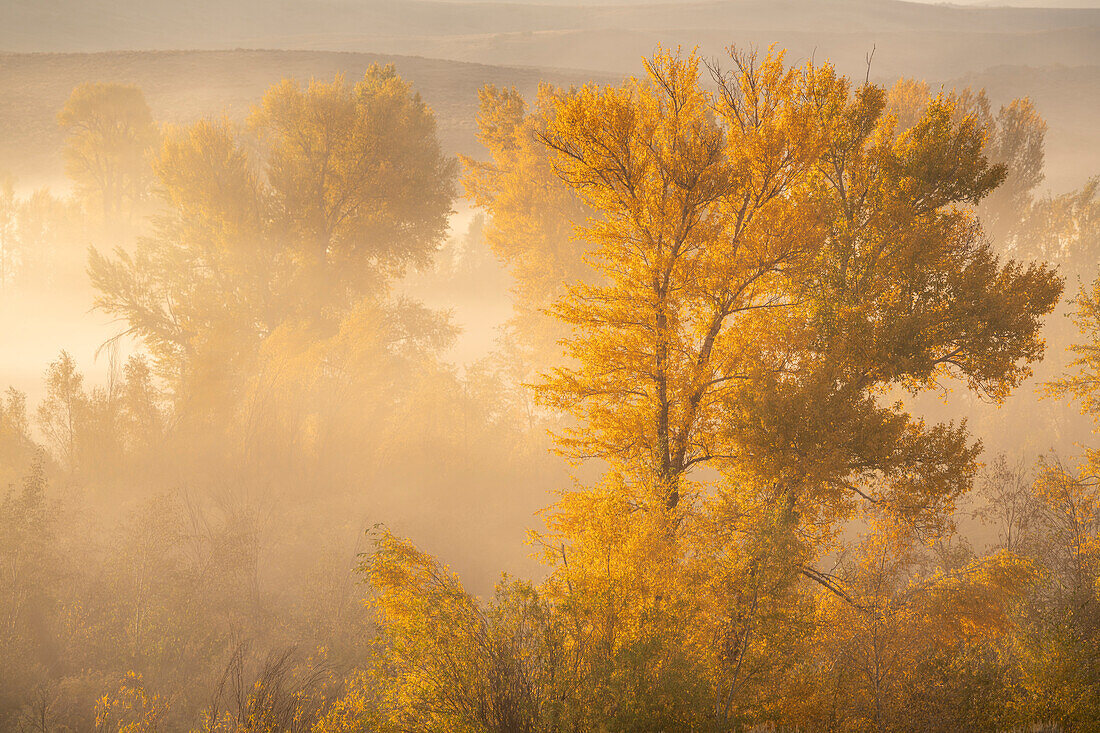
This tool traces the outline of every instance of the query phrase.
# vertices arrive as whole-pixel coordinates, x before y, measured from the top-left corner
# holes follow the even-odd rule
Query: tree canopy
[[[64,153],[66,171],[87,203],[102,215],[104,222],[123,216],[132,217],[147,197],[150,180],[148,157],[156,145],[158,132],[142,90],[133,86],[105,83],[85,83],[76,87],[58,115],[59,124],[69,134]]]
[[[423,265],[444,237],[454,187],[455,165],[440,149],[431,111],[390,66],[375,67],[352,87],[339,78],[330,83],[312,82],[306,87],[288,80],[272,88],[253,112],[246,131],[225,120],[205,120],[168,133],[155,164],[166,209],[151,235],[141,239],[132,253],[119,247],[111,258],[93,250],[88,265],[98,307],[119,317],[150,349],[163,373],[178,381],[187,372],[210,372],[256,352],[259,344],[281,327],[296,321],[318,325],[328,336],[362,299],[383,297],[392,278],[411,266]]]
[[[882,89],[841,78],[830,66],[788,68],[780,55],[758,56],[733,53],[731,71],[711,68],[717,91],[703,87],[700,59],[661,53],[647,63],[648,75],[617,88],[588,87],[558,96],[542,139],[552,151],[556,173],[598,214],[581,226],[598,282],[573,285],[553,312],[573,329],[565,344],[576,365],[558,368],[538,387],[546,404],[574,413],[580,424],[560,440],[567,455],[607,459],[615,470],[656,480],[669,507],[676,506],[688,470],[711,463],[737,484],[770,485],[806,516],[838,517],[859,496],[887,502],[913,515],[940,510],[966,488],[975,453],[960,425],[926,425],[882,398],[890,388],[935,389],[952,376],[987,398],[1001,400],[1041,355],[1040,320],[1057,302],[1062,283],[1048,266],[999,261],[970,210],[1003,180],[1005,170],[984,155],[984,130],[972,114],[955,121],[950,99],[934,99],[910,128],[899,132]]]

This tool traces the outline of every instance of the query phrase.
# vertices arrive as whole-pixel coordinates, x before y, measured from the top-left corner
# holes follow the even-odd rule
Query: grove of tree
[[[1100,451],[1029,451],[1016,429],[1064,447],[1076,408],[1091,422],[1100,412],[1100,278],[1095,182],[1060,196],[1041,194],[1045,122],[1026,98],[996,111],[982,90],[933,90],[912,79],[887,88],[839,74],[834,66],[733,49],[720,60],[660,49],[622,84],[541,89],[533,101],[510,89],[484,88],[477,123],[487,158],[454,160],[442,151],[432,111],[392,66],[369,68],[361,79],[276,83],[241,121],[226,117],[160,126],[137,88],[91,83],[76,88],[59,116],[72,195],[26,194],[0,179],[0,303],[37,288],[91,287],[91,306],[118,325],[92,374],[65,350],[47,368],[38,402],[11,388],[0,399],[0,722],[18,731],[465,731],[472,732],[818,730],[839,731],[1100,730]],[[514,310],[490,356],[455,364],[456,318],[416,296],[485,288],[494,266],[484,250],[510,273]],[[527,531],[532,563],[490,585]],[[464,237],[450,230],[462,189],[479,214]],[[62,268],[74,248],[87,249],[85,274]],[[1020,447],[996,456],[975,431]],[[446,563],[486,572],[461,578]]]

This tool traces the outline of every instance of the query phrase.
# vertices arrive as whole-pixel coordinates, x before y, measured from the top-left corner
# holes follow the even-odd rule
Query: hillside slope
[[[284,77],[330,80],[340,73],[353,82],[373,63],[395,63],[400,74],[412,83],[436,113],[442,142],[449,153],[477,154],[476,127],[477,91],[485,85],[515,86],[526,94],[533,94],[540,80],[558,84],[579,83],[599,75],[541,69],[511,68],[410,57],[335,52],[239,50],[226,51],[120,52],[88,54],[0,54],[0,94],[6,103],[0,106],[0,170],[14,174],[22,187],[55,181],[62,173],[60,150],[64,139],[55,117],[74,86],[87,80],[136,84],[144,91],[157,121],[180,124],[204,116],[227,114],[232,119],[242,119],[267,88]]]
[[[984,69],[995,65],[1100,64],[1100,9],[986,8],[878,0],[725,0],[598,5],[420,0],[171,0],[10,0],[0,5],[0,51],[78,51],[263,48],[337,50],[423,56],[504,65],[522,64],[620,71],[634,70],[638,56],[649,53],[655,44],[701,46],[705,53],[716,53],[729,43],[766,45],[776,40],[799,56],[832,57],[853,73],[874,46],[879,73],[941,76]]]
[[[56,123],[57,112],[75,85],[84,81],[111,81],[136,84],[144,90],[157,120],[178,124],[204,116],[226,114],[239,120],[270,85],[285,77],[331,79],[339,72],[354,80],[372,63],[395,63],[400,73],[414,85],[436,112],[442,141],[450,153],[480,154],[476,133],[477,91],[487,83],[516,87],[526,94],[533,94],[540,79],[557,85],[614,80],[618,75],[596,72],[495,66],[424,58],[339,52],[238,50],[224,51],[118,52],[87,54],[0,54],[0,94],[6,103],[0,106],[0,170],[14,174],[23,188],[56,181],[63,174],[59,152],[63,137]],[[1100,65],[1075,67],[1006,65],[982,70],[964,70],[924,76],[936,85],[985,87],[996,105],[1018,96],[1031,96],[1049,123],[1047,185],[1057,192],[1076,186],[1091,174],[1100,173],[1100,132],[1094,122],[1100,118]],[[897,76],[881,72],[876,52],[872,78],[887,85]],[[631,71],[641,68],[636,58]]]

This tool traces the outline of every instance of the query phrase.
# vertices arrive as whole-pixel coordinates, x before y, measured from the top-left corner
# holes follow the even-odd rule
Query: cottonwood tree
[[[10,386],[0,397],[0,486],[6,487],[14,484],[16,479],[22,476],[25,469],[30,465],[36,454],[37,450],[31,435],[30,422],[27,411],[26,395]]]
[[[542,194],[522,195],[518,174],[546,164],[590,214],[575,233],[586,249],[592,276],[571,283],[551,311],[568,330],[564,343],[570,362],[545,375],[536,390],[544,405],[569,415],[574,427],[557,436],[561,453],[577,461],[602,460],[604,479],[569,490],[547,514],[547,530],[534,538],[553,571],[539,590],[562,633],[554,676],[566,729],[729,729],[759,721],[799,721],[797,698],[808,691],[794,659],[812,658],[816,627],[830,619],[819,599],[834,603],[841,626],[901,609],[886,622],[858,625],[900,662],[871,680],[871,720],[897,720],[882,704],[920,640],[905,632],[905,617],[934,624],[939,602],[959,610],[944,634],[981,622],[995,631],[1004,619],[1003,588],[1018,589],[1027,573],[1012,563],[977,565],[962,591],[952,576],[914,589],[928,603],[901,602],[910,589],[896,576],[889,591],[819,568],[818,561],[860,507],[871,507],[914,543],[945,533],[954,500],[970,487],[978,451],[963,425],[927,425],[886,395],[944,389],[954,379],[987,400],[1003,400],[1041,356],[1040,319],[1054,307],[1063,283],[1048,267],[998,260],[972,210],[1005,179],[1005,168],[988,160],[984,123],[948,95],[925,100],[904,129],[887,109],[887,92],[870,84],[854,85],[827,65],[790,68],[780,56],[732,53],[729,73],[713,64],[707,86],[699,58],[661,52],[646,63],[646,76],[615,87],[589,86],[544,96],[520,146],[513,136],[522,105],[487,91],[482,128],[488,140],[505,130],[491,164],[474,170],[469,180],[511,236],[537,221],[525,212]],[[415,554],[374,583],[384,603],[403,604],[424,561]],[[439,650],[431,616],[422,609],[402,623],[401,648],[413,657]],[[436,685],[401,704],[448,709]],[[868,649],[861,631],[850,640],[857,651]]]
[[[18,215],[19,209],[18,200],[15,195],[13,181],[10,176],[0,174],[0,293],[6,292],[10,284],[15,278],[18,266]]]
[[[228,121],[204,120],[169,134],[154,165],[169,212],[131,253],[118,248],[113,258],[92,251],[89,268],[98,307],[126,321],[127,330],[146,344],[161,372],[177,387],[185,379],[223,383],[277,330],[295,323],[332,336],[341,320],[365,300],[385,297],[388,283],[408,267],[423,264],[444,236],[453,191],[454,163],[441,153],[431,111],[390,66],[371,68],[357,84],[312,82],[307,88],[287,80],[269,90],[248,123],[255,145]]]
[[[536,102],[530,107],[516,89],[499,89],[489,85],[479,92],[478,139],[491,155],[488,162],[462,157],[465,168],[462,182],[470,199],[489,214],[484,238],[495,255],[510,269],[514,279],[514,304],[516,312],[513,325],[536,365],[552,364],[560,354],[555,342],[564,334],[561,325],[545,316],[545,309],[562,296],[568,283],[587,279],[592,275],[583,258],[585,244],[575,236],[575,225],[593,214],[589,206],[553,172],[552,153],[540,140],[545,128],[547,111],[553,104],[556,91],[548,85],[541,85]]]
[[[1040,320],[1056,303],[1062,283],[1049,267],[998,260],[971,209],[1003,181],[1006,170],[985,155],[985,127],[948,97],[933,98],[904,131],[886,110],[886,91],[869,84],[855,85],[828,66],[787,67],[780,56],[731,53],[732,70],[709,67],[714,87],[703,85],[701,60],[662,52],[647,62],[647,75],[616,88],[591,86],[558,94],[539,132],[557,174],[594,213],[578,232],[589,246],[594,280],[572,284],[552,312],[571,329],[564,343],[572,362],[549,373],[536,388],[544,404],[572,415],[576,427],[559,435],[560,451],[576,461],[599,459],[609,468],[607,480],[569,493],[549,514],[549,531],[538,538],[555,570],[545,589],[571,621],[597,718],[622,722],[654,705],[667,726],[731,725],[768,708],[760,679],[788,671],[762,666],[759,649],[808,643],[796,616],[805,592],[796,581],[800,572],[849,604],[856,601],[837,578],[818,569],[814,561],[860,504],[877,506],[924,538],[944,531],[953,501],[970,487],[978,452],[963,424],[927,424],[884,396],[891,391],[937,391],[955,379],[986,400],[1001,401],[1041,357]],[[704,466],[719,480],[695,478]],[[624,702],[601,708],[599,698]]]
[[[859,479],[881,473],[888,479],[873,500],[888,501],[914,515],[936,508],[966,488],[974,452],[961,426],[927,426],[879,398],[886,388],[933,389],[953,375],[984,397],[1001,400],[1043,353],[1038,328],[1060,294],[1061,282],[1048,267],[998,261],[966,208],[997,187],[1005,173],[983,155],[983,131],[972,116],[955,123],[947,100],[935,100],[911,129],[898,135],[879,87],[853,86],[829,67],[789,69],[780,58],[734,55],[735,74],[716,73],[718,92],[703,89],[698,59],[661,54],[647,64],[649,76],[616,89],[589,87],[560,97],[544,136],[560,175],[601,216],[585,228],[600,283],[574,286],[554,310],[573,330],[565,345],[578,366],[556,369],[539,387],[546,404],[574,413],[581,426],[561,437],[562,451],[576,458],[602,458],[624,473],[653,477],[668,508],[677,506],[688,470],[710,463],[743,482],[767,483],[806,516],[842,516],[850,500],[868,492]]]
[[[1034,203],[1035,189],[1044,181],[1045,139],[1047,125],[1029,98],[1017,98],[1000,107],[995,114],[985,90],[967,87],[940,94],[950,102],[956,122],[970,115],[986,134],[985,153],[991,162],[1005,167],[1004,181],[985,197],[976,208],[985,230],[990,234],[1001,249],[1019,248],[1020,228]],[[888,90],[887,111],[896,116],[898,129],[904,132],[917,122],[935,97],[927,83],[912,79],[901,79]]]
[[[146,199],[151,181],[147,159],[157,142],[158,130],[142,92],[138,87],[106,83],[85,83],[76,87],[58,115],[59,124],[68,135],[63,153],[67,172],[87,205],[100,212],[105,224],[121,217],[132,218]]]
[[[312,296],[300,299],[305,307],[341,309],[383,286],[387,279],[402,274],[407,267],[427,264],[446,231],[454,185],[455,163],[441,153],[432,112],[391,67],[372,67],[353,88],[340,77],[328,84],[313,82],[304,89],[288,79],[268,91],[248,123],[265,146],[266,197],[273,207],[271,223],[284,239],[280,243],[293,263],[290,286],[301,288]]]
[[[562,688],[560,649],[561,636],[550,609],[529,584],[503,578],[490,602],[484,604],[468,594],[450,570],[409,543],[381,530],[359,570],[377,593],[371,603],[379,625],[379,654],[372,692],[377,700],[368,708],[361,692],[353,692],[341,707],[355,703],[357,717],[378,717],[380,728],[459,730],[527,733],[571,729],[563,720],[563,707],[567,704]]]
[[[66,351],[62,351],[56,361],[50,364],[45,376],[46,398],[39,404],[37,412],[38,424],[48,444],[63,466],[73,473],[77,468],[79,456],[79,436],[81,424],[88,405],[88,397],[84,389],[83,375],[78,371],[75,361]]]
[[[998,654],[1002,640],[1020,632],[1018,611],[1038,576],[1037,567],[1027,559],[1003,549],[977,558],[965,546],[929,548],[907,525],[874,510],[866,515],[866,529],[839,554],[837,573],[844,577],[851,601],[822,590],[816,597],[814,642],[799,665],[807,695],[803,701],[791,701],[789,720],[812,728],[896,731],[1002,729],[1024,722],[1012,719],[1006,699],[1013,687]]]
[[[1021,657],[1026,692],[1036,717],[1050,718],[1068,727],[1086,726],[1097,719],[1100,709],[1094,690],[1100,670],[1100,546],[1100,450],[1088,445],[1076,466],[1054,459],[1043,460],[1035,486],[1034,513],[1030,527],[1035,554],[1044,568],[1044,582],[1034,594],[1031,632]],[[1063,375],[1047,384],[1050,394],[1071,400],[1098,426],[1100,421],[1100,279],[1087,286],[1074,299],[1078,341],[1070,348],[1074,358]]]

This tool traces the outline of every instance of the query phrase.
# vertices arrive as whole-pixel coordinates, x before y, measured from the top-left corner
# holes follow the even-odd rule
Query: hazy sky
[[[1063,8],[1100,8],[1100,0],[953,0],[949,3],[942,0],[900,0],[904,2],[913,2],[925,4],[959,5],[972,6]],[[679,2],[692,3],[700,0],[504,0],[502,1],[517,4],[586,5],[610,5],[655,4],[670,2]],[[458,2],[463,0],[451,0]]]
[[[939,0],[908,0],[912,2],[919,2],[927,4],[947,4],[981,6],[1041,7],[1052,8],[1089,8],[1100,7],[1100,0],[956,0],[951,3],[944,3]]]

